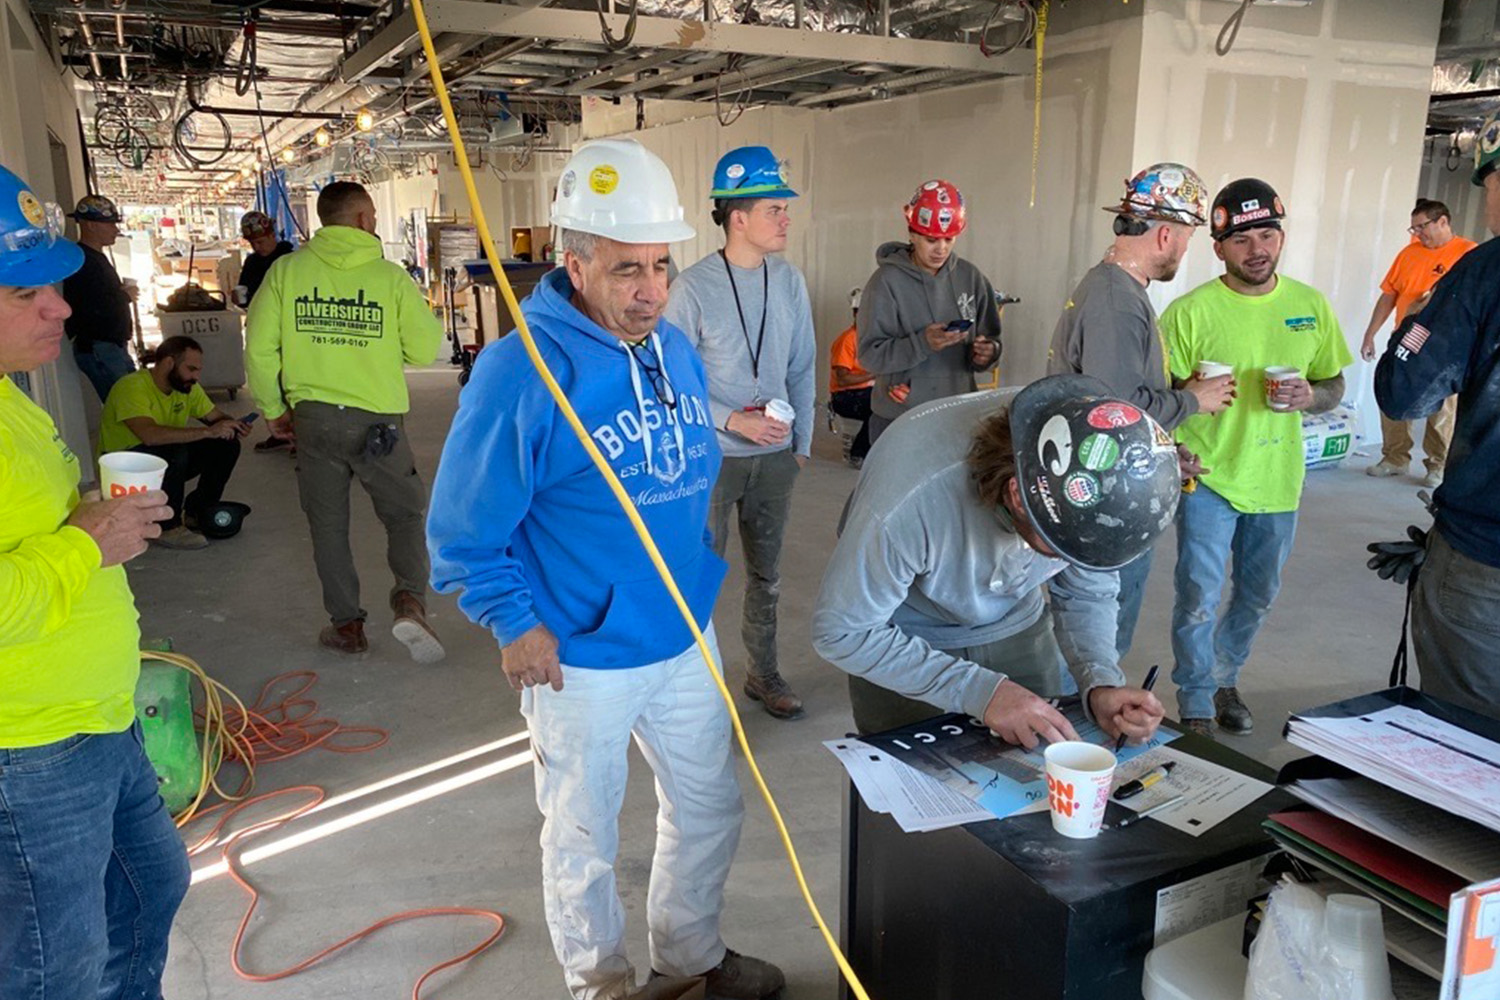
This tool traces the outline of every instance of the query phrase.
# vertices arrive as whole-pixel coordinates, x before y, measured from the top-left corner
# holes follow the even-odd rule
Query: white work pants
[[[636,976],[624,949],[625,920],[613,870],[618,846],[618,816],[626,789],[629,739],[633,735],[655,775],[658,802],[657,839],[648,894],[647,912],[652,968],[671,975],[697,975],[719,964],[726,949],[718,931],[724,886],[738,842],[743,812],[732,752],[729,714],[695,645],[673,658],[638,668],[600,671],[563,665],[564,689],[530,688],[523,693],[522,706],[534,746],[537,802],[545,820],[541,837],[546,918],[571,994],[578,1000],[618,1000],[633,990]],[[717,660],[714,632],[706,633]]]

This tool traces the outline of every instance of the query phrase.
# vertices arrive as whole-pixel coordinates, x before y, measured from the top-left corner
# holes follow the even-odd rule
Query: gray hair
[[[570,253],[581,260],[586,261],[591,260],[600,238],[596,235],[572,229],[560,228],[558,232],[557,249],[565,253]]]

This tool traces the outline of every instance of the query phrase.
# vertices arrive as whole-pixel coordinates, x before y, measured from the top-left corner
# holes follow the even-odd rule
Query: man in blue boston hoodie
[[[513,335],[482,351],[461,399],[435,482],[428,531],[436,590],[461,592],[459,608],[494,634],[501,648],[501,667],[520,699],[535,750],[546,918],[571,994],[580,1000],[617,1000],[635,990],[635,972],[624,951],[624,915],[613,872],[632,735],[658,778],[658,834],[647,904],[652,975],[705,975],[710,998],[774,998],[785,983],[776,966],[727,950],[718,931],[724,886],[739,837],[743,808],[735,772],[728,713],[693,640],[634,532]],[[702,363],[681,332],[661,319],[667,299],[668,244],[693,237],[667,166],[633,140],[601,140],[580,146],[561,175],[552,214],[564,260],[521,305],[540,351],[645,521],[717,658],[710,617],[726,566],[712,551],[706,520],[721,460]]]

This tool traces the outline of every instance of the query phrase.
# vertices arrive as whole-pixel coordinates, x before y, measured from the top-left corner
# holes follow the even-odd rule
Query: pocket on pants
[[[1500,575],[1500,571],[1474,562],[1454,552],[1439,585],[1438,602],[1443,616],[1457,626],[1500,639]]]
[[[0,752],[0,759],[8,758],[8,762],[0,763],[0,773],[17,774],[37,773],[67,764],[71,758],[78,754],[88,740],[92,738],[92,734],[76,734],[59,741],[34,747],[12,749]]]

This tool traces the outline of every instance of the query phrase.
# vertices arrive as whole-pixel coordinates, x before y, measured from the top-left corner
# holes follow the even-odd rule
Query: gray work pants
[[[427,495],[404,432],[402,415],[381,415],[354,408],[305,401],[295,406],[294,421],[297,443],[297,476],[302,508],[307,515],[325,608],[335,626],[368,617],[359,600],[359,584],[350,541],[350,483],[356,477],[372,500],[374,510],[387,532],[387,559],[395,580],[390,596],[406,591],[423,598],[430,570],[424,529]],[[376,423],[396,424],[399,440],[390,454],[375,459],[364,454],[367,430]]]
[[[777,643],[777,607],[779,595],[779,560],[790,509],[791,494],[800,467],[790,447],[774,453],[747,457],[725,457],[712,499],[710,524],[715,552],[723,559],[727,548],[731,510],[738,510],[738,527],[745,563],[747,582],[743,603],[742,636],[748,655],[748,672],[761,677],[778,674]]]
[[[1500,609],[1500,569],[1475,561],[1454,550],[1435,527],[1429,533],[1426,559],[1419,572],[1413,597],[1410,629],[1423,692],[1493,718],[1500,718]]]
[[[1053,631],[1053,618],[1050,608],[1044,610],[1037,622],[1016,634],[980,646],[943,651],[999,673],[1040,697],[1053,698],[1063,694],[1062,656]],[[851,705],[857,730],[862,735],[881,732],[929,719],[948,710],[900,694],[877,685],[860,676],[849,675]]]

